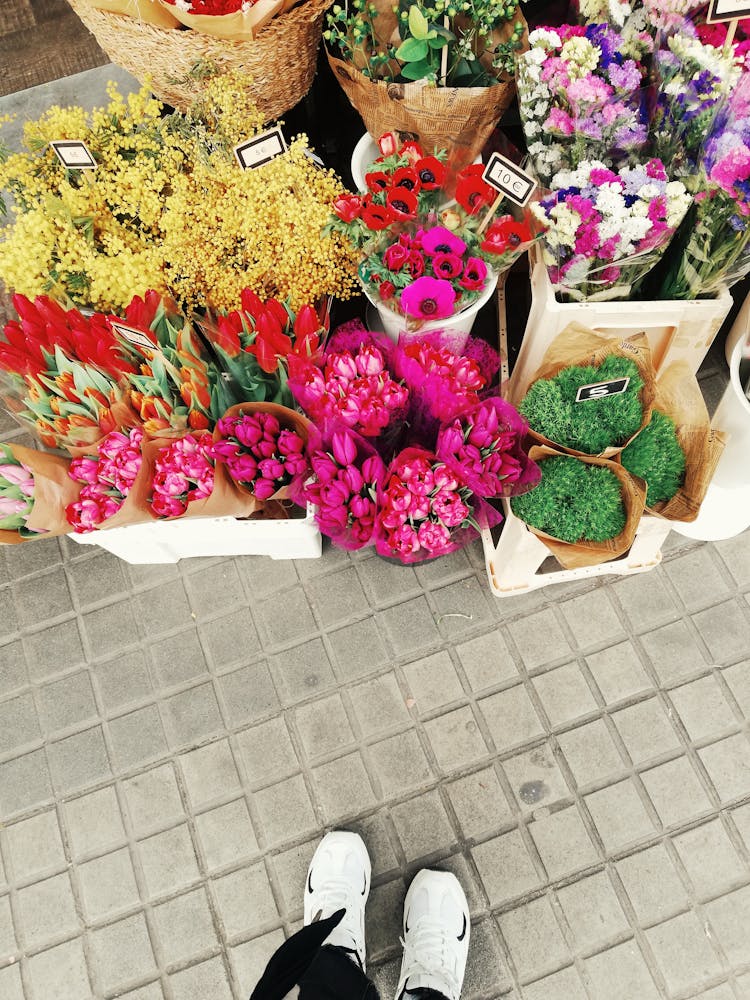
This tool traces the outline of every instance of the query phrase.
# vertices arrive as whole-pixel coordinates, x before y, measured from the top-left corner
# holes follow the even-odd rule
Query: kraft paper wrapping
[[[173,517],[157,517],[158,520],[175,520],[184,517],[227,517],[245,518],[253,514],[257,506],[255,498],[240,489],[235,485],[222,462],[214,462],[214,487],[210,496],[205,499],[190,501],[184,514]],[[146,470],[145,477],[148,487],[147,501],[149,505],[153,495],[152,484],[156,461],[161,450],[174,443],[174,438],[164,438],[144,441],[142,449],[143,461]],[[211,432],[204,432],[200,436],[206,436],[212,441]]]
[[[41,533],[27,538],[21,537],[17,531],[0,530],[0,544],[17,544],[72,533],[72,528],[65,517],[65,507],[77,499],[81,488],[80,484],[70,479],[68,472],[70,464],[69,459],[22,446],[8,443],[7,447],[14,457],[30,470],[34,479],[34,502],[32,512],[26,523],[27,528]]]
[[[134,427],[142,426],[142,422],[139,416],[128,404],[123,398],[111,404],[110,411],[115,429],[124,433]],[[98,447],[107,435],[101,434],[100,428],[95,427],[87,430],[85,436],[91,436],[90,442],[77,446],[67,446],[63,449],[73,457],[96,456]]]
[[[171,7],[156,0],[91,0],[92,6],[96,9],[131,17],[136,20],[169,29],[179,26],[179,20],[173,15]]]
[[[552,341],[544,356],[542,364],[523,391],[522,399],[536,381],[553,379],[562,369],[572,366],[599,366],[606,357],[613,354],[627,358],[636,364],[644,384],[639,394],[642,410],[642,422],[637,431],[623,444],[605,449],[598,457],[611,458],[619,454],[627,445],[650,421],[655,391],[655,376],[648,339],[644,332],[624,338],[603,336],[578,323],[571,323]],[[551,440],[530,428],[529,435],[532,440],[571,455],[585,457],[585,453]],[[577,405],[597,405],[593,402]]]
[[[671,520],[691,522],[696,519],[726,444],[727,435],[711,428],[709,415],[696,377],[687,362],[673,362],[657,380],[654,407],[674,420],[677,438],[686,458],[685,479],[683,485],[671,499],[646,508],[647,512]]]
[[[237,41],[249,41],[254,39],[258,33],[271,19],[284,10],[284,0],[259,0],[246,12],[239,10],[229,14],[217,15],[195,14],[183,11],[175,5],[165,4],[169,12],[182,24],[196,31],[216,37]]]
[[[269,402],[249,402],[232,405],[225,413],[223,419],[230,419],[247,414],[262,412],[271,414],[276,417],[282,427],[296,432],[300,435],[307,446],[313,427],[312,423],[304,416],[296,411],[280,404]],[[276,491],[266,502],[289,500],[296,491],[295,484],[290,483]],[[253,498],[257,510],[264,505],[264,501],[256,500],[252,491],[239,483],[235,483],[237,490]],[[214,441],[222,439],[217,427],[214,432]]]
[[[392,83],[373,80],[363,75],[352,63],[343,61],[327,52],[328,61],[343,90],[362,118],[368,132],[376,141],[386,132],[395,132],[400,142],[418,141],[427,155],[441,149],[448,150],[448,169],[454,173],[471,164],[481,151],[514,96],[516,84],[512,78],[504,79],[491,87],[463,88],[425,86],[424,82]]]
[[[547,546],[564,569],[576,569],[600,564],[617,558],[627,552],[632,545],[645,505],[646,483],[627,472],[621,465],[604,458],[589,456],[581,456],[577,459],[587,464],[603,466],[611,470],[619,479],[622,489],[622,497],[626,515],[626,522],[623,531],[613,538],[603,542],[581,541],[574,543],[565,542],[535,528],[527,522],[527,527]],[[560,450],[543,445],[530,448],[529,455],[532,460],[541,462],[544,458],[569,454]]]

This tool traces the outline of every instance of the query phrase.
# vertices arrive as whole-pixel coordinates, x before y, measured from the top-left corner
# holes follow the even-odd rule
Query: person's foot
[[[404,903],[403,938],[404,953],[396,996],[400,999],[428,989],[437,991],[449,1000],[459,1000],[467,960],[470,931],[469,907],[465,895],[457,878],[451,873],[424,869],[418,872],[410,886]]]
[[[330,916],[343,907],[347,912],[324,943],[344,949],[365,971],[365,906],[370,889],[371,865],[365,844],[359,835],[345,831],[334,831],[324,836],[317,848],[309,866],[304,898],[304,924],[307,925]]]

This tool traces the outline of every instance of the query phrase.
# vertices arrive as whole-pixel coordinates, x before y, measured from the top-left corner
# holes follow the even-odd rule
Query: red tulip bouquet
[[[445,320],[473,304],[502,271],[508,269],[532,240],[532,232],[525,223],[516,223],[507,215],[486,226],[498,192],[482,179],[483,165],[473,164],[449,179],[443,150],[433,156],[424,156],[417,143],[407,142],[398,149],[390,133],[379,140],[384,153],[365,176],[368,191],[357,194],[343,193],[333,202],[333,218],[324,231],[343,233],[362,254],[358,275],[369,298],[404,317],[407,328],[418,329],[427,321]],[[444,205],[449,180],[455,181],[455,201]]]

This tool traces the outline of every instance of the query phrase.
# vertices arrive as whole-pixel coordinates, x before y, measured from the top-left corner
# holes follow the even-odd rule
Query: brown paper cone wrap
[[[581,541],[574,543],[565,542],[535,528],[527,522],[527,527],[547,546],[564,569],[574,569],[596,565],[613,560],[627,552],[632,545],[645,505],[646,486],[644,482],[626,471],[621,465],[604,458],[589,456],[581,456],[577,459],[587,464],[605,466],[616,475],[622,486],[622,497],[626,515],[626,522],[623,531],[612,539],[603,542]],[[570,454],[558,449],[537,445],[528,450],[531,460],[540,461],[548,457]]]
[[[605,449],[597,458],[611,458],[619,454],[650,421],[655,391],[655,376],[649,344],[645,332],[625,338],[603,336],[578,323],[571,323],[553,340],[545,354],[541,365],[523,392],[524,396],[536,381],[553,379],[562,369],[573,366],[597,366],[611,354],[627,358],[636,364],[644,384],[639,394],[642,410],[642,422],[637,431],[623,444]],[[571,455],[586,457],[585,453],[551,440],[530,428],[529,435],[533,441]],[[584,406],[589,404],[584,402],[576,405]]]
[[[696,518],[726,444],[727,436],[711,428],[709,415],[695,375],[687,362],[673,362],[657,380],[653,408],[669,416],[675,424],[677,438],[686,460],[684,484],[671,499],[646,508],[647,512],[671,520],[693,522]]]
[[[214,487],[210,496],[204,499],[188,502],[185,514],[164,518],[157,516],[157,520],[176,520],[185,517],[227,517],[245,518],[253,514],[258,504],[254,497],[236,486],[228,474],[224,463],[216,461],[214,471]],[[160,451],[174,443],[175,438],[171,437],[144,441],[142,452],[148,486],[147,503],[151,501],[153,494],[151,487],[157,459]],[[210,432],[202,432],[211,438]]]
[[[259,0],[246,12],[239,10],[229,14],[217,15],[193,14],[182,10],[174,4],[163,4],[176,21],[194,30],[214,37],[238,41],[251,41],[270,20],[284,9],[284,0]]]
[[[392,83],[373,80],[365,76],[350,62],[345,62],[327,52],[327,57],[332,70],[351,103],[359,113],[369,134],[377,141],[384,133],[395,132],[400,142],[417,140],[426,154],[442,149],[448,150],[448,167],[453,174],[471,164],[483,148],[495,127],[512,100],[515,92],[515,82],[512,78],[502,79],[492,87],[462,88],[425,86],[422,82]]]
[[[296,411],[277,403],[265,402],[249,402],[232,405],[223,416],[230,419],[247,414],[260,412],[269,413],[276,417],[281,427],[298,432],[307,446],[312,424],[308,419]],[[286,500],[290,498],[291,487],[287,485],[277,490],[266,502]],[[263,505],[264,501],[256,500],[253,493],[237,482],[236,489],[252,497],[256,505]],[[222,439],[217,427],[214,432],[214,441]],[[227,472],[228,477],[231,481],[231,475]]]
[[[34,502],[32,511],[26,522],[28,528],[41,533],[27,538],[20,536],[18,532],[9,530],[0,530],[0,544],[11,544],[48,538],[70,533],[72,529],[65,516],[65,507],[77,499],[80,492],[80,484],[71,479],[68,474],[70,463],[69,459],[10,443],[6,446],[13,456],[30,470],[34,479]]]
[[[179,24],[179,20],[172,14],[170,8],[156,0],[92,0],[92,5],[97,9],[134,18],[139,21],[165,28],[174,28]]]

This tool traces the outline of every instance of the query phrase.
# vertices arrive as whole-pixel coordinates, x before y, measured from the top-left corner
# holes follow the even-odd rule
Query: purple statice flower
[[[634,60],[628,58],[621,66],[614,62],[610,63],[608,67],[608,75],[611,85],[617,89],[630,91],[638,88],[641,84],[641,74]]]

